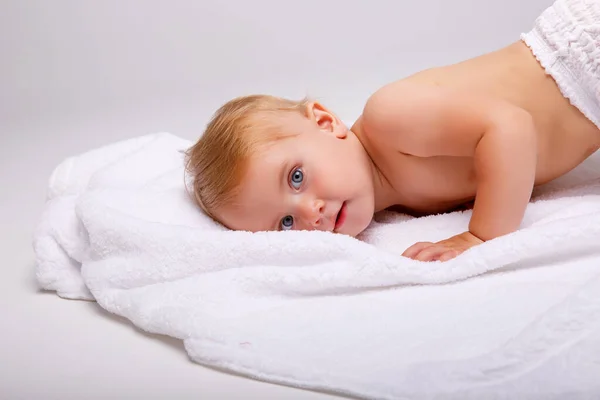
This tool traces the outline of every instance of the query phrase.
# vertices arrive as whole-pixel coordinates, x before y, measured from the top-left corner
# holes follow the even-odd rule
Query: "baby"
[[[419,242],[407,249],[403,255],[421,261],[445,261],[480,243],[511,233],[519,228],[534,187],[548,182],[568,172],[600,148],[600,0],[558,0],[537,19],[532,30],[507,47],[457,64],[423,71],[380,88],[367,100],[363,111],[352,127],[347,128],[333,112],[317,101],[294,101],[267,95],[247,96],[231,100],[217,111],[200,140],[187,153],[187,170],[193,178],[193,190],[199,206],[209,215],[230,229],[251,231],[280,230],[321,230],[355,236],[368,226],[377,211],[393,208],[415,215],[426,215],[451,211],[473,202],[472,216],[464,232],[437,243]]]

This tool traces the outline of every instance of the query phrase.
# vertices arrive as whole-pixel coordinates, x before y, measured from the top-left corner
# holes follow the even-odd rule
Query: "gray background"
[[[162,1],[4,0],[0,2],[0,174],[1,182],[0,233],[0,399],[89,399],[123,398],[206,399],[317,399],[329,396],[259,382],[210,370],[189,362],[180,342],[148,335],[132,327],[127,321],[106,314],[94,303],[62,300],[53,295],[36,292],[31,236],[43,206],[47,180],[53,167],[66,157],[117,140],[159,131],[166,131],[194,140],[215,108],[233,96],[261,91],[296,98],[306,95],[318,98],[349,122],[356,118],[369,94],[383,84],[427,67],[454,62],[509,44],[531,26],[536,16],[552,2],[548,0],[437,0],[415,1],[374,0],[351,3],[321,0],[288,1],[274,0],[233,1],[193,0]]]

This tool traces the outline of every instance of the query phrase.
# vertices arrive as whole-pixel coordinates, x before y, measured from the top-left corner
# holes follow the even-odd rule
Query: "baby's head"
[[[187,153],[187,172],[192,177],[194,197],[199,206],[210,216],[230,229],[256,232],[276,230],[325,230],[355,236],[367,227],[374,215],[373,166],[360,141],[338,118],[319,103],[307,100],[295,101],[267,95],[254,95],[234,99],[223,105],[215,114],[200,139]]]

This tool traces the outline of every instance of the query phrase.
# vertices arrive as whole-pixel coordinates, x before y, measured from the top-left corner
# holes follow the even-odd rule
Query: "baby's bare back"
[[[402,81],[426,85],[433,85],[463,91],[470,91],[502,99],[526,110],[531,114],[537,131],[538,155],[535,181],[536,185],[548,182],[570,171],[593,153],[600,145],[600,130],[563,96],[553,79],[546,74],[525,44],[519,42],[495,52],[449,66],[422,71]],[[477,185],[473,157],[414,157],[377,145],[366,139],[364,145],[391,184],[401,191],[399,204],[416,213],[426,213],[447,211],[473,200]],[[360,138],[362,134],[361,118],[353,128]]]

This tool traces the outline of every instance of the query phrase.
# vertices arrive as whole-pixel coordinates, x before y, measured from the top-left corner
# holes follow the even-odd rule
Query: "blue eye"
[[[292,216],[289,215],[282,218],[281,223],[281,229],[284,230],[288,230],[292,228],[294,220]]]
[[[296,168],[292,173],[290,177],[290,183],[294,189],[299,189],[303,181],[304,177],[303,171],[299,168]]]

